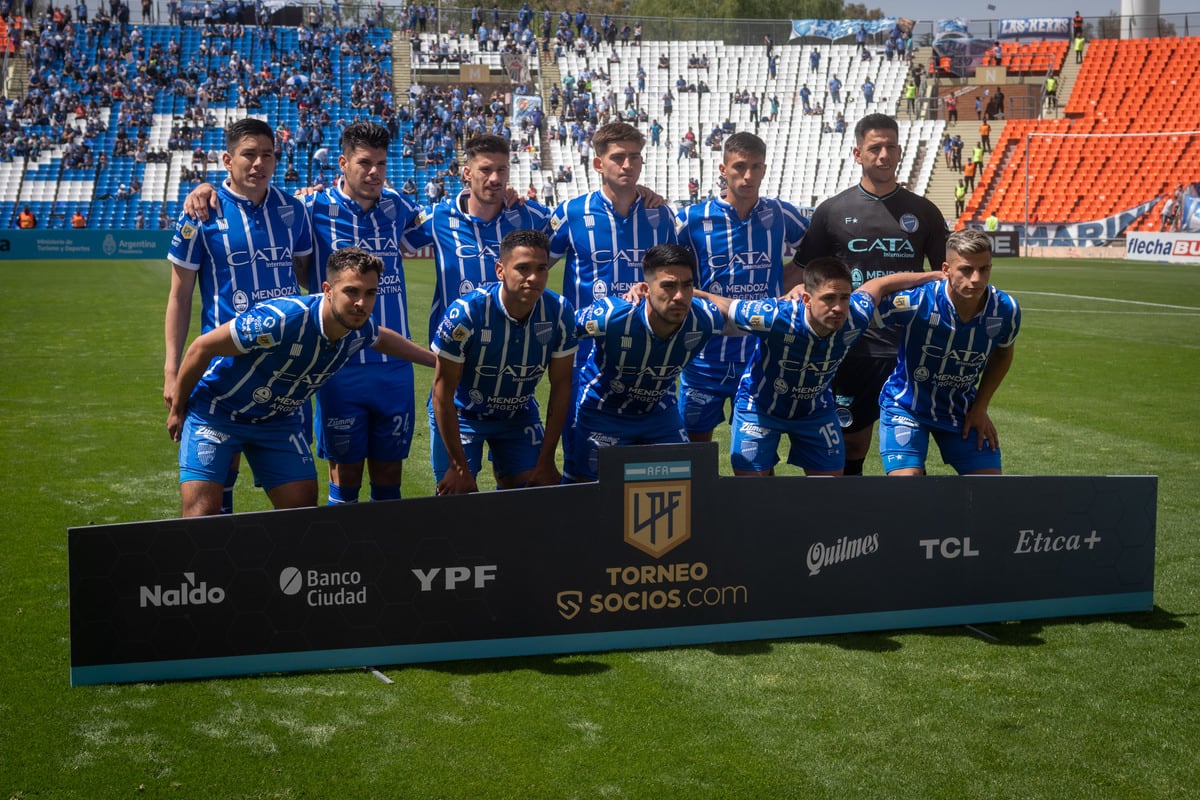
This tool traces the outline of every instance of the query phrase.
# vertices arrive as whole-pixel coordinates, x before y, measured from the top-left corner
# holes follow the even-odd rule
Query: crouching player
[[[843,475],[844,453],[837,408],[831,386],[836,371],[851,346],[872,323],[877,304],[886,295],[939,279],[942,273],[897,272],[865,282],[853,293],[851,270],[836,257],[820,257],[808,262],[799,300],[777,299],[748,301],[705,295],[727,314],[726,332],[756,336],[760,342],[741,380],[735,400],[731,444],[731,461],[736,476],[773,476],[781,438],[786,434],[790,444],[787,463],[804,468],[806,475]]]
[[[948,236],[944,283],[926,286],[896,295],[880,304],[880,314],[885,323],[900,323],[903,333],[897,366],[880,393],[880,452],[887,475],[922,475],[925,469],[930,434],[937,441],[943,460],[961,474],[1001,474],[1001,456],[997,432],[988,414],[989,404],[1012,364],[1014,343],[1020,326],[1020,310],[1014,299],[989,284],[992,262],[991,241],[983,232],[967,229]]]
[[[487,442],[498,489],[560,484],[555,455],[570,405],[573,357],[577,347],[572,308],[562,297],[546,289],[549,267],[549,238],[538,230],[516,230],[503,237],[495,270],[498,281],[473,290],[450,305],[436,330],[432,346],[437,355],[432,398],[438,437],[430,444],[438,494],[476,492],[476,476],[482,465],[483,444]],[[550,382],[549,408],[544,428],[534,394],[538,381],[548,370]]]
[[[577,335],[591,339],[595,345],[582,371],[574,434],[577,473],[566,476],[572,481],[595,481],[598,476],[598,452],[601,447],[623,445],[686,443],[688,439],[674,394],[676,379],[686,365],[722,327],[723,317],[712,304],[693,297],[698,268],[692,251],[677,244],[660,244],[647,249],[642,265],[645,277],[644,298],[634,303],[623,298],[604,298],[576,312]]]
[[[234,455],[242,451],[254,472],[256,485],[262,486],[277,509],[313,506],[317,503],[317,474],[299,411],[319,387],[365,347],[418,364],[433,366],[434,354],[387,328],[376,326],[371,317],[383,268],[381,258],[351,246],[331,254],[321,294],[285,297],[259,303],[225,324],[198,337],[189,347],[180,366],[167,422],[169,436],[180,444],[180,476],[183,517],[216,514],[220,510],[224,480]]]

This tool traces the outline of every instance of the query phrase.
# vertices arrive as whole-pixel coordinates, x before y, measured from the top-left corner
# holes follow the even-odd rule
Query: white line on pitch
[[[1156,303],[1116,298],[1099,297],[1034,291],[1015,291],[1011,294],[1022,295],[1034,295],[1107,302],[1177,309],[1191,311],[1200,311],[1197,307]]]
[[[1186,318],[1200,317],[1200,309],[1195,313],[1160,311],[1116,311],[1096,309],[1056,309],[1032,307],[1021,305],[1022,313],[1032,311],[1059,314],[1077,313],[1082,314],[1126,315],[1147,316],[1162,316]]]

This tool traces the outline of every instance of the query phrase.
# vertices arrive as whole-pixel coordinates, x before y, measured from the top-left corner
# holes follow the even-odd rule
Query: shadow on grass
[[[612,669],[611,665],[580,655],[557,655],[535,656],[450,662],[413,664],[408,666],[454,675],[470,676],[530,670],[548,675],[565,677],[595,675],[606,672]]]

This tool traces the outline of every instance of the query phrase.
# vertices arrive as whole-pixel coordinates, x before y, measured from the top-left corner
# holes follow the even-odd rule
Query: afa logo
[[[117,244],[115,239],[111,233],[106,235],[102,242],[102,250],[106,256],[111,256],[117,251]]]

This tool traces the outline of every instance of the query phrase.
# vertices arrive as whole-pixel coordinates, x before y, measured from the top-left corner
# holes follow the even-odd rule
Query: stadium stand
[[[1200,37],[1129,40],[1099,40],[1092,42],[1061,119],[1010,120],[999,137],[960,222],[979,223],[993,207],[1002,221],[1025,220],[1025,175],[1029,173],[1029,219],[1041,223],[1085,222],[1105,218],[1157,198],[1160,203],[1137,222],[1137,229],[1156,229],[1159,208],[1179,180],[1179,165],[1195,163],[1200,154],[1200,135],[1157,135],[1165,131],[1200,131],[1200,106],[1191,100],[1200,92]],[[1072,138],[1054,138],[1044,134],[1073,134]],[[1135,137],[1118,137],[1122,134],[1147,134]]]

